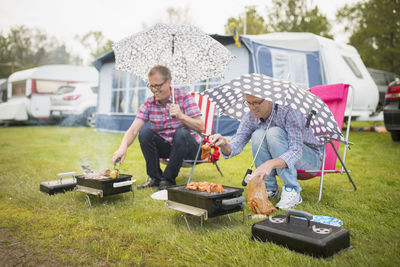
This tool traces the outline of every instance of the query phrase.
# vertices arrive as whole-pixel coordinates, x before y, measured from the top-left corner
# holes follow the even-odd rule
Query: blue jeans
[[[303,144],[303,154],[301,160],[296,163],[294,168],[279,168],[272,171],[265,181],[265,184],[268,191],[274,191],[278,190],[277,181],[275,176],[278,175],[283,181],[286,186],[290,188],[294,188],[296,192],[300,192],[302,189],[297,180],[297,169],[308,169],[319,170],[321,166],[321,160],[318,154],[310,148]],[[288,150],[289,146],[287,133],[282,129],[278,127],[273,127],[268,130],[255,162],[255,166],[257,167],[268,160],[276,158],[282,155]],[[265,129],[258,129],[253,132],[251,139],[252,143],[252,152],[254,157],[262,139]]]
[[[139,134],[139,140],[142,152],[146,162],[147,175],[158,181],[166,180],[172,184],[175,184],[175,180],[182,165],[184,159],[194,160],[199,146],[196,140],[187,129],[180,128],[175,131],[172,144],[167,142],[163,138],[150,128],[143,128]],[[163,173],[160,167],[159,158],[169,158],[169,161]],[[200,153],[198,157],[202,157]]]

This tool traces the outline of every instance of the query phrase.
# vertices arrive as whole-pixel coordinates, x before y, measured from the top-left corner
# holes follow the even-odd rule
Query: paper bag
[[[265,184],[263,181],[260,183],[258,182],[259,178],[260,177],[253,177],[249,180],[248,185],[248,203],[252,209],[254,213],[259,214],[265,214],[265,215],[275,211],[276,210],[272,203],[268,200],[268,197],[266,189]]]

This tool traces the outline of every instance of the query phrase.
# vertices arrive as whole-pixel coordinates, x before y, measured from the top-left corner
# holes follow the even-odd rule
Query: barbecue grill
[[[89,205],[91,206],[90,198],[89,195],[94,195],[100,197],[98,198],[102,198],[105,196],[113,195],[127,192],[131,191],[134,198],[134,192],[132,186],[132,184],[136,182],[136,180],[131,180],[132,175],[124,174],[119,174],[117,178],[113,179],[112,178],[98,179],[87,179],[84,175],[80,175],[76,176],[76,185],[75,192],[82,192],[86,194],[88,201]]]
[[[220,193],[212,192],[210,193],[197,190],[189,190],[185,189],[186,185],[179,185],[167,188],[168,195],[168,199],[166,202],[166,208],[174,209],[179,211],[184,212],[184,216],[187,226],[190,232],[190,228],[186,218],[186,214],[192,214],[190,215],[200,216],[201,220],[201,226],[203,223],[203,219],[206,220],[209,218],[241,211],[243,212],[243,221],[244,219],[244,211],[243,202],[247,199],[242,194],[244,190],[241,188],[227,186],[223,186],[224,192]]]

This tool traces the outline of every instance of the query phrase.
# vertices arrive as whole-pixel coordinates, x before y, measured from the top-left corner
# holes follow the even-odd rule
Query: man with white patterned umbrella
[[[329,109],[319,98],[287,81],[277,80],[261,74],[247,74],[218,87],[206,90],[203,94],[209,97],[223,113],[241,121],[236,133],[228,144],[225,137],[218,134],[210,136],[209,140],[221,148],[222,156],[227,159],[239,154],[251,139],[252,149],[256,169],[252,176],[265,180],[265,184],[269,198],[278,198],[280,194],[276,178],[277,174],[284,182],[280,201],[275,206],[281,209],[288,209],[302,203],[301,192],[302,188],[297,180],[297,169],[320,169],[323,153],[323,143],[316,137],[329,136],[341,140],[343,137]]]
[[[212,78],[223,77],[226,68],[233,56],[231,52],[221,44],[198,28],[191,25],[179,25],[157,24],[149,29],[126,37],[113,45],[116,62],[115,69],[134,74],[146,81],[153,95],[143,103],[135,119],[125,135],[118,150],[114,154],[112,159],[113,163],[118,159],[124,160],[128,146],[133,142],[140,131],[139,140],[143,154],[146,160],[147,175],[152,179],[147,183],[138,187],[138,189],[157,186],[161,190],[173,185],[181,167],[184,159],[195,159],[198,144],[202,141],[199,134],[203,131],[204,125],[201,118],[201,113],[192,96],[183,90],[176,88],[170,85],[191,85],[195,82]],[[170,158],[166,168],[162,173],[159,163],[159,158]],[[142,128],[149,120],[151,128]]]

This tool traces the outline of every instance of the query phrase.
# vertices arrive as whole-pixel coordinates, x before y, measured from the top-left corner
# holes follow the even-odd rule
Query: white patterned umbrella
[[[232,53],[221,44],[202,31],[198,28],[190,25],[177,25],[157,24],[149,29],[127,37],[118,42],[113,44],[116,62],[115,69],[132,73],[147,81],[147,76],[150,69],[156,65],[163,65],[169,67],[172,73],[172,79],[175,84],[188,85],[210,78],[216,78],[223,77],[226,68],[228,64],[233,57]]]
[[[310,124],[314,134],[318,138],[322,139],[326,136],[346,142],[337,124],[335,119],[328,106],[317,96],[297,86],[293,83],[288,81],[276,79],[260,74],[246,74],[234,79],[229,82],[214,88],[209,89],[201,93],[209,98],[209,100],[215,103],[217,108],[224,114],[233,118],[240,120],[245,113],[250,109],[244,104],[245,98],[245,94],[249,94],[275,103],[279,105],[287,106],[303,114],[306,118],[310,118]]]

